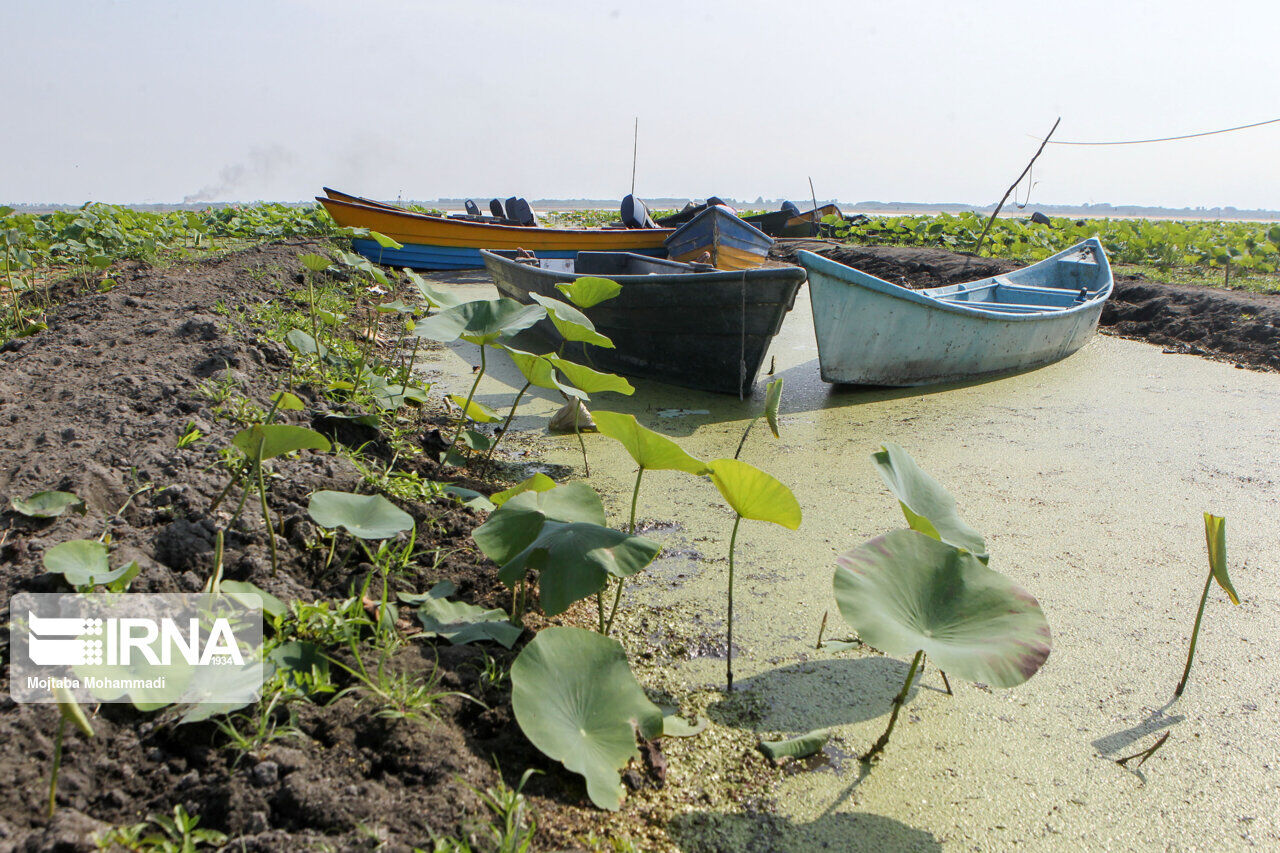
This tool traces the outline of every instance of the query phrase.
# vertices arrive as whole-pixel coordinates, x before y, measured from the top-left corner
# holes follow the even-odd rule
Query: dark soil
[[[1099,319],[1102,331],[1163,346],[1167,352],[1195,354],[1257,370],[1280,370],[1280,295],[1191,285],[1167,284],[1132,275],[1117,275],[1113,294]],[[983,278],[1016,269],[1020,265],[1002,259],[984,258],[939,249],[832,244],[827,241],[784,241],[775,246],[774,255],[781,260],[793,260],[798,249],[807,249],[899,285],[919,289]]]
[[[177,726],[172,713],[142,714],[128,705],[101,705],[94,719],[98,737],[68,736],[54,820],[44,817],[57,710],[49,705],[0,704],[0,851],[94,850],[92,835],[110,825],[132,824],[181,804],[206,827],[228,833],[232,849],[245,851],[430,849],[435,836],[472,837],[483,851],[490,818],[474,791],[496,784],[495,755],[509,784],[528,766],[546,770],[526,788],[539,819],[540,847],[568,847],[590,823],[580,783],[545,760],[521,735],[511,715],[508,686],[482,687],[483,652],[477,648],[411,640],[390,662],[395,671],[426,673],[438,665],[441,689],[467,692],[489,706],[449,698],[436,722],[380,719],[375,703],[356,692],[325,704],[295,703],[301,736],[277,742],[256,756],[239,755],[212,722]],[[111,292],[74,296],[51,312],[47,331],[0,348],[0,506],[45,488],[73,491],[88,504],[87,514],[37,522],[7,511],[0,515],[0,609],[18,591],[59,591],[60,577],[43,574],[42,555],[52,544],[111,532],[113,566],[135,559],[142,567],[133,592],[200,590],[214,568],[214,532],[229,521],[229,507],[209,508],[229,477],[217,454],[241,426],[216,414],[200,383],[225,381],[264,409],[289,372],[290,353],[234,318],[238,307],[287,298],[302,287],[297,255],[315,246],[270,245],[176,268],[154,269],[136,263],[112,271],[119,284]],[[339,571],[324,572],[305,504],[313,489],[357,490],[361,480],[353,466],[336,454],[305,453],[277,463],[270,510],[283,524],[280,570],[273,575],[261,516],[250,507],[228,534],[225,577],[253,582],[285,601],[345,598],[371,567],[353,558]],[[447,553],[442,561],[424,560],[399,581],[401,588],[420,592],[446,577],[457,584],[459,600],[506,607],[507,595],[469,537],[479,517],[454,503],[397,502],[418,521],[418,546]],[[305,388],[294,388],[309,408],[292,419],[322,428],[327,401]],[[175,443],[188,423],[208,437],[182,450]],[[443,473],[426,455],[413,463],[423,476],[439,479]],[[488,643],[489,655],[508,666],[515,654]],[[417,425],[424,442],[433,424],[425,414]]]

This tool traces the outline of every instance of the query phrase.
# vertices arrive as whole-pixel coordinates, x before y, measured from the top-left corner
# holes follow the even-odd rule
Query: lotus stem
[[[860,761],[871,763],[882,750],[886,747],[900,711],[906,700],[909,690],[922,661],[924,654],[924,650],[919,650],[915,655],[905,681],[901,690],[894,700],[890,719],[886,730],[873,745],[869,751],[861,756]]]
[[[278,555],[275,534],[267,501],[263,467],[260,459],[257,465],[257,473],[258,489],[263,517],[267,532],[272,564],[272,576],[276,575],[278,571]]]
[[[579,410],[581,406],[581,401],[576,397],[574,397],[573,422],[574,432],[580,447],[584,462],[585,475],[590,478],[590,468],[584,441],[579,428]]]
[[[14,332],[15,336],[20,335],[22,331],[22,321],[16,288],[14,287],[12,275],[10,267],[10,255],[11,249],[6,242],[5,253],[5,276],[6,286],[10,293],[14,317],[15,328]]]
[[[497,445],[501,438],[505,436],[508,428],[512,421],[519,403],[525,393],[531,385],[531,382],[526,382],[517,395],[509,412],[500,430],[495,436],[493,443],[491,444],[484,461],[486,467],[490,464]]]
[[[757,421],[761,418],[758,414],[748,425],[743,434],[733,458],[738,459],[742,451],[748,436]]]
[[[1129,756],[1116,760],[1116,763],[1128,769],[1127,763],[1135,759],[1139,759],[1137,766],[1139,768],[1157,751],[1163,746],[1170,736],[1171,732],[1167,731],[1155,741],[1151,747]]]
[[[1213,578],[1213,572],[1210,568],[1200,601],[1192,632],[1187,661],[1181,679],[1174,692],[1175,699],[1181,696],[1187,683],[1193,660],[1203,615],[1207,602],[1207,598]]]
[[[822,646],[822,640],[827,625],[828,613],[825,609],[821,620],[816,643],[815,650],[821,650]]]
[[[629,526],[629,535],[635,535],[636,524],[635,520],[639,490],[645,468],[641,467],[638,470],[631,503]],[[619,608],[625,582],[625,578],[619,578],[614,600],[604,631],[607,637],[610,633]]]
[[[316,314],[316,305],[313,279],[315,274],[309,270],[305,273],[308,286],[310,317],[316,351],[316,355],[321,379],[325,379],[324,359],[321,355],[321,345]]]
[[[598,613],[598,629],[600,634],[606,634],[606,619],[604,610],[603,595],[603,588],[595,594]]]
[[[456,445],[460,437],[467,419],[467,411],[469,408],[480,380],[485,373],[486,363],[485,347],[481,344],[480,351],[480,368],[477,373],[463,407],[460,413],[458,426],[452,439],[449,444],[450,450]]]
[[[731,535],[729,550],[729,567],[727,609],[727,634],[726,667],[727,692],[732,692],[733,686],[732,657],[733,653],[733,590],[734,568],[734,553],[736,542],[736,535],[743,516],[737,515]]]
[[[48,802],[47,814],[50,819],[54,816],[56,808],[56,799],[57,783],[62,755],[64,734],[67,723],[66,717],[60,715],[59,722],[55,738]]]
[[[950,696],[954,695],[946,673],[943,670],[939,669],[940,674],[944,683],[946,689],[946,693]]]

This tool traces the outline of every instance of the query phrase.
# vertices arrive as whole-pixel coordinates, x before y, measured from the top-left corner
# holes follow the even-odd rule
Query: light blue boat
[[[959,381],[1036,368],[1075,353],[1094,333],[1104,304],[1114,288],[1111,270],[1102,246],[1095,237],[1026,268],[972,282],[914,291],[806,251],[798,252],[799,263],[807,270],[822,379],[830,383],[891,386],[910,386]]]

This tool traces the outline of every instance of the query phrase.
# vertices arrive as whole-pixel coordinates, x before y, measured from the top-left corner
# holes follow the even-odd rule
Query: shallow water
[[[763,710],[745,717],[713,699],[708,712],[716,724],[778,736],[834,725],[833,759],[785,776],[773,792],[782,820],[734,814],[714,821],[716,837],[682,827],[706,822],[679,816],[672,830],[688,849],[880,850],[978,847],[1219,849],[1280,844],[1280,579],[1275,572],[1280,514],[1280,378],[1101,335],[1064,362],[1004,379],[930,389],[841,390],[820,382],[807,295],[803,290],[771,350],[784,380],[780,441],[757,423],[741,457],[777,475],[795,491],[806,516],[799,532],[748,520],[739,532],[735,620],[735,679]],[[907,664],[863,651],[814,651],[819,621],[830,610],[827,637],[846,636],[830,589],[835,554],[905,522],[867,460],[884,440],[900,443],[956,496],[963,518],[987,537],[992,565],[1039,596],[1054,633],[1054,651],[1038,676],[1014,690],[989,690],[953,679],[955,697],[944,695],[936,669],[928,668],[879,764],[860,782],[857,756],[879,735]],[[725,558],[732,517],[709,482],[668,471],[644,477],[639,510],[668,554],[629,588],[623,602],[628,646],[650,652],[640,676],[648,683],[705,697],[723,683]],[[593,406],[631,413],[702,458],[732,455],[746,423],[762,406],[763,382],[748,402],[638,381],[634,398],[601,395]],[[1164,710],[1179,677],[1206,568],[1203,510],[1227,516],[1229,564],[1243,603],[1235,608],[1213,587],[1187,692]],[[635,472],[629,456],[605,436],[587,435],[593,481],[618,523],[625,521]],[[515,427],[529,432],[510,447],[582,471],[574,437],[544,436],[541,431],[560,400],[526,395]],[[466,392],[477,349],[460,344],[424,363],[447,389]],[[514,367],[498,364],[479,390],[482,402],[508,406],[519,386]],[[1146,748],[1167,728],[1172,737],[1137,774],[1111,760]],[[474,296],[493,296],[491,287],[460,285]]]

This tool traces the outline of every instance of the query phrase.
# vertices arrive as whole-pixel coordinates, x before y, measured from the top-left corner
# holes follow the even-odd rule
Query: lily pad
[[[890,490],[897,498],[910,527],[926,535],[971,552],[986,564],[989,558],[983,536],[967,525],[959,516],[955,500],[939,482],[921,469],[908,452],[894,443],[886,443],[872,457],[877,471]]]
[[[617,811],[625,795],[618,772],[632,759],[639,757],[636,734],[651,740],[663,731],[662,711],[648,699],[631,672],[621,643],[595,632],[569,627],[550,627],[539,632],[513,663],[511,670],[513,711],[521,729],[538,750],[585,778],[589,798],[600,808]]]
[[[10,505],[15,511],[25,516],[35,518],[51,518],[60,516],[69,509],[83,516],[87,510],[84,502],[73,493],[62,491],[40,491],[31,495],[25,500],[11,496]]]
[[[1036,598],[1005,576],[986,567],[975,555],[913,530],[897,530],[871,540],[839,557],[834,579],[835,597],[841,614],[864,642],[890,655],[909,657],[921,650],[947,673],[999,687],[1010,687],[1023,683],[1037,672],[1051,652],[1050,628]]]
[[[318,525],[330,529],[342,527],[358,539],[388,539],[415,526],[413,518],[390,501],[380,495],[365,495],[325,490],[312,493],[308,507],[308,514]]]
[[[596,411],[594,417],[598,431],[620,442],[638,465],[645,470],[677,470],[700,476],[709,472],[707,464],[684,451],[676,442],[666,436],[642,426],[633,415],[604,411]]]
[[[505,564],[536,540],[546,520],[565,522],[585,522],[604,526],[606,519],[603,504],[598,494],[587,483],[575,482],[543,490],[526,491],[510,498],[481,525],[473,531],[472,536],[483,553],[499,565]]]
[[[767,473],[747,463],[734,459],[725,458],[712,461],[709,466],[712,479],[724,498],[736,512],[744,518],[772,522],[791,529],[798,529],[802,520],[802,512],[797,500],[789,488]]]
[[[299,260],[305,268],[313,272],[322,272],[328,269],[332,264],[331,259],[323,255],[312,253],[300,255]]]

